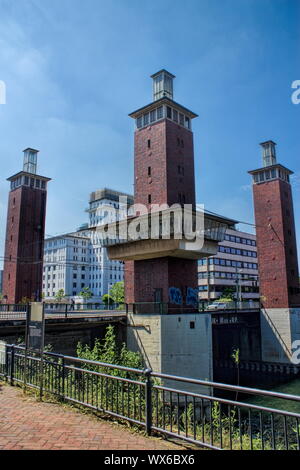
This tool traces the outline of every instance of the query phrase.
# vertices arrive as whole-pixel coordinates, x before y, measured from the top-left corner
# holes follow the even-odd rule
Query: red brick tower
[[[263,167],[250,172],[253,177],[253,187],[259,270],[260,290],[262,303],[261,318],[262,361],[293,362],[293,355],[294,341],[300,339],[299,325],[300,321],[300,299],[299,276],[292,194],[290,179],[292,171],[277,163],[275,145],[274,141],[268,141],[261,144],[263,155]]]
[[[263,168],[249,172],[253,175],[253,186],[255,217],[257,238],[260,288],[264,308],[280,308],[300,306],[299,272],[298,267],[296,238],[291,184],[289,178],[292,172],[276,162],[275,142],[268,141],[261,144],[263,151]]]
[[[195,209],[195,188],[194,165],[193,134],[191,128],[191,120],[198,116],[173,100],[173,82],[174,76],[165,70],[161,70],[152,76],[153,82],[153,102],[130,114],[136,121],[136,127],[134,141],[135,172],[134,177],[134,204],[143,204],[150,210],[155,211],[155,205],[189,204]],[[161,302],[179,303],[184,306],[190,305],[188,293],[197,288],[197,261],[193,259],[186,259],[166,256],[157,258],[153,255],[152,259],[143,259],[126,262],[125,269],[126,303],[149,302]],[[174,301],[174,297],[170,297],[170,288],[181,294]]]
[[[7,219],[3,284],[3,295],[7,297],[7,303],[14,304],[19,303],[24,297],[37,301],[41,300],[42,288],[42,270],[46,207],[47,183],[50,179],[36,174],[38,150],[27,148],[24,152],[24,161],[23,170],[9,178],[11,189],[9,195]]]

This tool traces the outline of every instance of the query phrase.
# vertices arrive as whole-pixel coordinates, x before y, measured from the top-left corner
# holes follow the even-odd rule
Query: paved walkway
[[[117,424],[109,423],[94,416],[86,414],[75,409],[55,403],[39,402],[32,396],[24,394],[20,388],[0,384],[0,450],[8,449],[12,450],[31,449],[58,450],[133,450],[137,449],[144,450],[160,450],[181,449],[182,447],[158,438],[148,438],[136,433],[131,432]]]

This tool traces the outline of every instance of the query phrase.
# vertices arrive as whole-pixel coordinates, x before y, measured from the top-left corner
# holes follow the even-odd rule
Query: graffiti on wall
[[[174,287],[170,287],[169,290],[169,301],[174,304],[181,305],[182,303],[182,297],[181,290],[178,288]]]
[[[198,290],[190,287],[187,288],[187,293],[186,304],[189,305],[193,306],[197,306],[198,300]]]

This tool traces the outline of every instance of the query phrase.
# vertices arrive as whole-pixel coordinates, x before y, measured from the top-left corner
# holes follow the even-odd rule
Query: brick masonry
[[[299,274],[297,256],[297,251],[293,205],[291,185],[284,181],[277,179],[269,182],[257,184],[253,186],[258,255],[260,288],[263,304],[265,308],[279,308],[292,307],[300,304],[299,284]]]
[[[34,397],[23,394],[21,390],[16,387],[4,386],[0,385],[0,450],[132,450],[184,450],[184,447],[156,438],[148,438],[140,434],[131,432],[123,427],[108,422],[74,409],[53,403],[37,402]]]
[[[23,297],[32,298],[36,299],[41,295],[42,289],[42,268],[45,225],[46,199],[46,191],[25,186],[22,186],[9,192],[6,233],[4,270],[3,285],[3,294],[7,295],[8,303],[19,303]]]

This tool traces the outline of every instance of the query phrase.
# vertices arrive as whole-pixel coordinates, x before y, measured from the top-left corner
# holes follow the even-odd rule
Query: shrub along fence
[[[300,397],[291,395],[267,391],[157,373],[148,369],[142,370],[74,357],[45,352],[41,355],[33,352],[26,352],[22,346],[6,345],[0,352],[0,376],[12,385],[16,382],[39,390],[41,395],[45,392],[52,394],[63,400],[77,404],[130,422],[145,429],[148,434],[155,432],[180,439],[212,449],[266,450],[275,449],[300,450],[300,412],[286,411],[292,402],[299,411]],[[274,408],[256,405],[249,402],[249,396],[279,399],[285,405]],[[216,396],[218,390],[225,390],[234,394],[235,399],[220,398]]]

